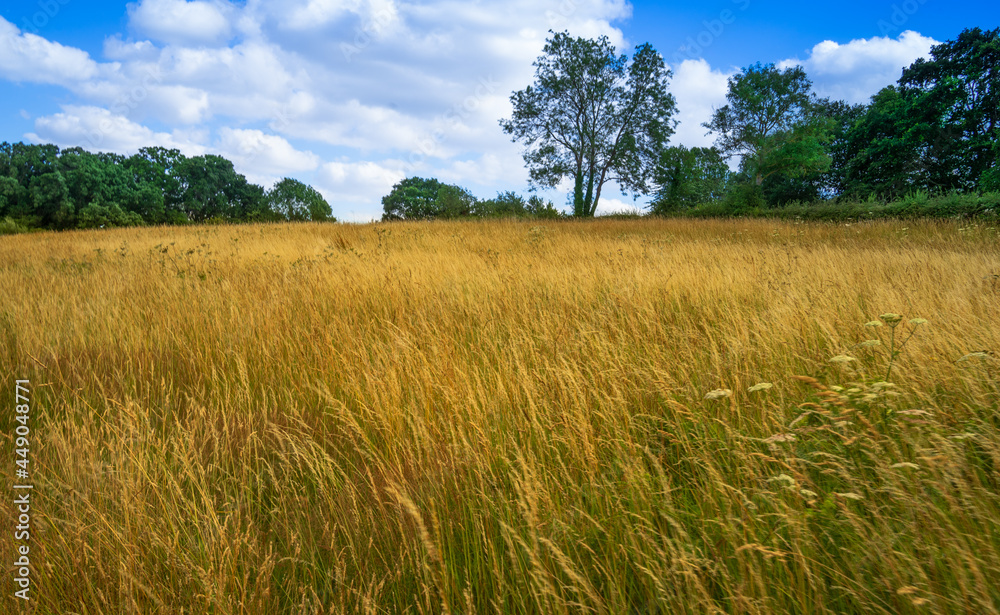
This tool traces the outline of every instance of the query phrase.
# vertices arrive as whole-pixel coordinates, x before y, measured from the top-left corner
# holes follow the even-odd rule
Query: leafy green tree
[[[732,174],[721,153],[715,148],[707,148],[678,146],[665,149],[661,155],[655,174],[655,180],[659,188],[654,199],[650,205],[652,212],[660,214],[721,199],[726,193],[732,180]]]
[[[32,179],[36,177],[56,170],[60,151],[58,147],[50,144],[38,145],[19,143],[10,144],[3,158],[6,158],[6,175],[15,178],[21,186],[29,187]]]
[[[875,195],[885,199],[898,198],[914,190],[931,193],[949,191],[964,192],[990,188],[996,170],[1000,132],[1000,29],[986,31],[976,28],[964,30],[955,40],[932,47],[929,59],[921,58],[905,69],[897,85],[885,88],[873,97],[871,104],[847,136],[849,161],[846,167],[845,192],[857,198]]]
[[[974,190],[985,172],[993,167],[997,159],[995,144],[1000,138],[1000,28],[985,31],[979,28],[963,30],[957,39],[932,47],[929,59],[920,58],[904,70],[898,84],[914,98],[912,122],[908,128],[923,144],[921,153],[931,190]]]
[[[847,169],[854,152],[851,148],[850,135],[856,124],[867,112],[867,106],[826,99],[819,99],[814,102],[814,111],[818,115],[829,120],[831,128],[830,140],[826,150],[831,160],[830,168],[824,172],[816,172],[790,175],[783,173],[776,173],[767,177],[761,186],[763,197],[766,203],[775,206],[782,206],[792,202],[810,203],[842,196],[848,192]]]
[[[398,182],[389,194],[382,198],[383,210],[382,221],[434,218],[437,214],[437,200],[440,189],[443,184],[436,179],[428,179],[417,177],[411,177]]]
[[[48,186],[40,186],[36,191],[41,201],[33,196],[31,189],[32,183],[37,177],[58,171],[59,148],[54,145],[40,145],[3,142],[0,146],[0,176],[9,178],[4,189],[7,215],[30,226],[53,224],[53,219],[47,215],[62,209],[61,204],[52,204],[45,200],[43,194]],[[56,209],[52,211],[38,210],[36,206],[40,202],[47,207],[51,205]]]
[[[226,183],[235,172],[231,164],[216,156],[198,156],[182,160],[173,171],[180,185],[179,209],[189,221],[203,221],[222,214],[227,208],[228,203],[223,190]]]
[[[264,190],[236,172],[231,162],[218,156],[184,157],[179,151],[160,148],[142,148],[138,154],[127,158],[115,153],[93,153],[76,147],[61,151],[55,145],[31,145],[0,143],[0,213],[19,226],[56,228],[136,225],[146,223],[183,223],[213,219],[230,220],[267,220],[273,218]],[[307,185],[299,190],[307,204],[308,215],[313,219],[329,216],[329,206]]]
[[[631,61],[624,55],[618,55],[606,36],[597,39],[573,38],[567,33],[555,33],[547,41],[542,54],[534,64],[536,68],[534,84],[512,94],[513,116],[499,121],[503,131],[526,146],[523,156],[533,185],[555,188],[566,176],[574,179],[573,211],[576,216],[594,216],[605,183],[615,180],[623,190],[639,195],[650,192],[650,179],[661,152],[673,131],[671,116],[677,107],[667,88],[670,71],[666,69],[662,57],[648,44],[638,46]]]
[[[74,209],[66,182],[62,174],[57,171],[53,171],[32,177],[29,189],[33,206],[33,213],[38,216],[42,225],[50,228],[61,229],[70,227],[73,223]]]
[[[270,207],[265,190],[260,186],[249,182],[242,174],[234,173],[234,180],[227,185],[223,192],[230,204],[224,218],[234,221],[267,221],[272,219],[273,213]]]
[[[772,207],[780,207],[793,202],[806,203],[812,203],[822,200],[824,196],[820,186],[824,174],[818,173],[805,176],[790,176],[782,174],[775,174],[767,177],[760,187],[761,196],[765,205]]]
[[[146,207],[143,196],[137,188],[134,179],[124,166],[125,157],[115,154],[94,154],[80,148],[71,148],[62,151],[58,166],[65,180],[70,199],[77,214],[76,226],[86,227],[136,225],[145,222],[140,212]]]
[[[337,221],[332,216],[332,210],[330,206],[320,193],[310,186],[291,178],[284,178],[273,187],[267,194],[269,208],[286,219],[294,221]]]
[[[830,139],[831,122],[820,114],[811,91],[811,83],[800,66],[779,70],[775,65],[756,63],[729,79],[726,106],[716,110],[710,121],[702,125],[717,136],[716,145],[724,155],[741,155],[741,167],[759,187],[769,175],[781,173],[791,177],[799,177],[828,170],[831,161],[825,149]]]
[[[173,174],[179,182],[181,190],[180,211],[191,221],[203,221],[215,218],[219,219],[236,220],[244,219],[253,212],[262,210],[266,207],[263,190],[259,186],[253,187],[249,184],[244,176],[236,172],[231,161],[215,155],[206,155],[183,159],[177,164]]]
[[[854,198],[866,198],[873,195],[891,199],[900,197],[916,187],[926,188],[919,152],[913,134],[905,130],[914,113],[914,99],[896,86],[888,86],[875,95],[865,113],[856,123],[846,137],[847,162],[844,173],[844,195]]]
[[[981,178],[980,187],[982,191],[987,191],[1000,192],[1000,139],[994,145],[994,162],[991,168],[985,170]]]
[[[137,210],[148,223],[164,223],[171,217],[187,218],[181,214],[182,189],[181,183],[176,174],[177,169],[185,159],[179,150],[159,147],[146,147],[140,149],[138,153],[124,161],[124,167],[131,176],[140,196],[142,206]]]
[[[17,220],[23,219],[31,215],[32,210],[27,191],[19,184],[15,178],[2,175],[0,175],[0,217],[10,217]]]
[[[474,215],[481,217],[513,217],[526,215],[526,200],[512,191],[506,191],[504,192],[499,192],[495,198],[483,200],[478,202]]]
[[[825,172],[804,179],[814,186],[817,197],[827,198],[840,196],[849,192],[848,169],[850,161],[855,153],[852,148],[851,135],[856,126],[866,114],[868,110],[867,106],[862,104],[851,104],[844,101],[832,101],[828,99],[821,99],[816,102],[817,112],[831,122],[830,140],[827,151],[831,159],[830,168]],[[797,198],[801,201],[808,200]]]
[[[436,203],[437,212],[435,217],[448,218],[454,218],[467,217],[473,214],[477,201],[476,197],[471,194],[468,190],[454,185],[441,185],[439,188]]]
[[[137,213],[123,209],[118,203],[104,204],[96,201],[87,204],[77,210],[75,226],[79,228],[92,228],[134,226],[142,225],[144,221]]]
[[[531,195],[525,203],[525,211],[530,216],[538,218],[553,219],[562,217],[563,215],[554,205],[551,201],[548,201],[537,195]]]

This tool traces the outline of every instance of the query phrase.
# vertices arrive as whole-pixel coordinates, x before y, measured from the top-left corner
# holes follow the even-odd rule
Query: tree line
[[[534,194],[526,198],[511,191],[500,192],[492,199],[479,199],[466,189],[459,186],[443,183],[433,178],[410,177],[398,182],[389,194],[383,197],[383,221],[430,219],[449,219],[473,217],[482,218],[507,217],[556,218],[563,216],[552,203]]]
[[[77,147],[61,150],[56,146],[0,142],[0,220],[24,228],[62,229],[185,223],[265,221],[332,220],[332,209],[317,190],[294,179],[285,178],[269,190],[247,181],[226,158],[213,155],[186,157],[175,149],[147,147],[128,157],[112,153],[92,153]]]
[[[537,61],[534,84],[512,94],[513,116],[499,121],[503,130],[525,146],[523,156],[533,187],[553,188],[568,178],[575,185],[569,201],[575,216],[594,216],[604,183],[612,181],[636,197],[652,195],[651,212],[663,214],[711,202],[725,202],[731,211],[836,200],[894,200],[915,192],[934,194],[966,194],[1000,190],[1000,30],[973,28],[931,49],[930,56],[904,68],[898,82],[880,91],[865,105],[817,97],[803,68],[756,63],[728,79],[727,102],[702,126],[716,139],[713,147],[704,148],[667,145],[675,127],[675,102],[667,87],[670,74],[661,57],[647,44],[638,46],[632,59],[618,53],[605,36],[594,40],[553,33]],[[731,172],[728,161],[735,156],[739,161],[739,170]]]

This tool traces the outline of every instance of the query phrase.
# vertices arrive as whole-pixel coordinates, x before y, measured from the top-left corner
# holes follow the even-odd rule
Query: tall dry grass
[[[758,221],[639,221],[534,223],[499,222],[159,228],[17,236],[0,240],[0,359],[4,485],[13,483],[13,378],[31,378],[36,399],[32,428],[35,613],[995,613],[1000,611],[1000,363],[986,351],[1000,350],[1000,246],[996,229],[951,223],[801,225]],[[896,345],[915,327],[885,385],[891,329],[864,325],[887,311],[902,314]],[[14,509],[2,507],[0,551],[10,556]]]

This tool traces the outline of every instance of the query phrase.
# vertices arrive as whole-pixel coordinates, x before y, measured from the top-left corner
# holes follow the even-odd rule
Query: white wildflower
[[[718,389],[711,391],[705,395],[704,399],[709,400],[716,400],[729,397],[732,395],[732,391],[728,389]]]

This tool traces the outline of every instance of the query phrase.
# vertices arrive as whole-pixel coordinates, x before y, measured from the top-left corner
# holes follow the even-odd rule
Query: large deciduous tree
[[[624,55],[618,55],[606,36],[597,39],[573,38],[567,33],[554,33],[547,41],[541,56],[535,62],[535,83],[511,95],[512,118],[499,120],[503,130],[526,147],[523,155],[532,185],[553,188],[568,176],[574,180],[573,213],[578,216],[594,216],[603,187],[609,181],[616,181],[622,189],[635,195],[648,194],[651,188],[650,180],[661,153],[673,131],[672,115],[676,107],[674,99],[668,92],[670,73],[659,54],[648,44],[638,46],[631,61]]]
[[[899,84],[914,100],[911,131],[921,137],[929,182],[934,190],[974,190],[983,174],[996,164],[995,144],[1000,138],[1000,28],[987,31],[975,28],[965,30],[954,40],[932,47],[929,59],[920,58],[904,70]]]
[[[443,184],[436,179],[428,179],[417,177],[411,177],[403,180],[394,185],[390,193],[382,198],[383,210],[382,221],[401,220],[411,220],[437,217],[438,212],[438,193]]]
[[[273,187],[267,194],[267,198],[271,211],[293,221],[337,221],[332,216],[332,209],[323,196],[315,189],[292,178],[284,178]]]
[[[742,168],[760,187],[768,176],[780,173],[793,178],[826,171],[830,165],[830,159],[825,150],[830,137],[831,122],[818,111],[815,98],[811,92],[811,83],[800,66],[780,70],[774,64],[756,63],[729,79],[726,105],[714,112],[711,121],[702,125],[717,136],[716,145],[725,155],[740,155]]]
[[[181,187],[180,210],[189,220],[198,222],[213,219],[237,220],[242,219],[257,219],[266,208],[265,194],[260,186],[250,184],[243,175],[236,172],[232,162],[219,156],[205,155],[182,159],[173,171]]]

